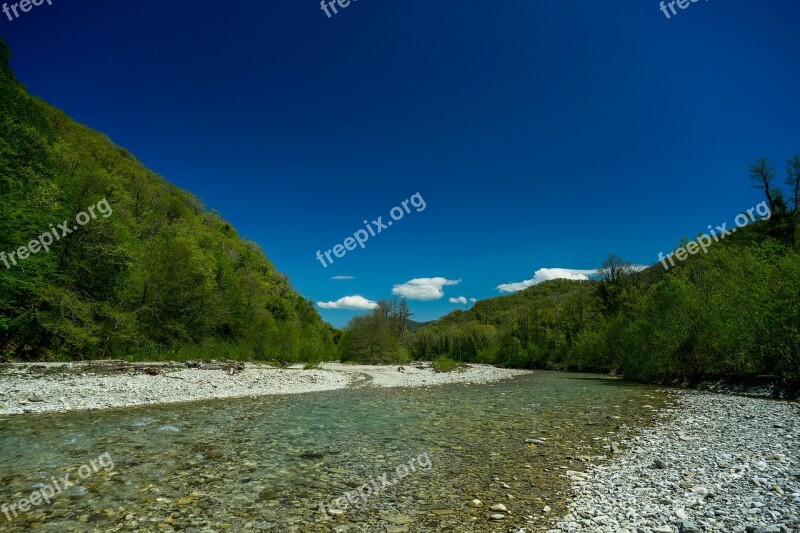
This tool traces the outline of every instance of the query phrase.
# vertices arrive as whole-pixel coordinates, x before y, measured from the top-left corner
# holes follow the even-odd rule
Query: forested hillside
[[[754,185],[763,191],[772,214],[768,220],[759,221],[708,247],[708,252],[695,254],[666,271],[660,263],[639,273],[619,257],[610,256],[600,270],[602,281],[549,281],[512,295],[481,301],[468,311],[456,311],[405,338],[415,358],[426,359],[447,356],[457,360],[496,363],[527,367],[554,365],[568,369],[618,372],[631,379],[654,382],[680,381],[689,383],[716,377],[746,379],[764,375],[777,376],[789,389],[800,385],[800,258],[797,241],[800,157],[796,156],[787,161],[784,184],[768,162],[759,159],[749,171]]]
[[[64,113],[31,96],[10,71],[8,47],[0,40],[0,249],[8,266],[0,262],[0,358],[27,359],[134,357],[158,358],[203,357],[317,359],[334,352],[333,331],[318,315],[312,303],[302,298],[255,244],[241,240],[234,229],[215,212],[208,212],[194,196],[166,182],[104,136],[69,119]],[[65,221],[69,222],[48,247],[28,244]],[[106,210],[78,228],[75,216],[101,204]],[[33,253],[18,250],[28,246]]]

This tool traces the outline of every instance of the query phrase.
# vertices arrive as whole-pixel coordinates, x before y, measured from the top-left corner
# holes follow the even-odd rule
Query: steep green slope
[[[318,315],[312,303],[303,299],[254,243],[241,241],[234,229],[215,213],[206,211],[194,196],[166,182],[104,136],[69,119],[64,113],[31,96],[10,72],[8,47],[0,40],[0,248],[8,267],[0,261],[0,357],[16,359],[197,356],[299,359],[317,359],[334,352],[332,330]],[[53,228],[58,232],[48,249],[33,244],[29,258],[21,248]],[[82,227],[76,222],[76,216],[93,208],[94,214]],[[64,221],[79,228],[64,236],[58,226]]]

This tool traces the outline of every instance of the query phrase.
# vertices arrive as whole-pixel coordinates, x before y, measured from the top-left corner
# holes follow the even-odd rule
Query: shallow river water
[[[563,472],[587,467],[580,457],[611,454],[606,447],[628,428],[648,423],[667,398],[655,389],[589,375],[538,372],[494,384],[385,389],[372,387],[299,395],[240,399],[98,411],[0,418],[0,504],[8,505],[0,515],[0,531],[220,531],[341,532],[506,531],[513,526],[526,526],[528,531],[546,530],[548,521],[564,513],[570,489]],[[21,513],[18,503],[38,490],[56,494]],[[508,508],[504,520],[492,521],[489,506],[500,502]],[[467,505],[474,497],[483,501],[485,507],[473,508]],[[526,439],[542,439],[544,443],[525,443]]]

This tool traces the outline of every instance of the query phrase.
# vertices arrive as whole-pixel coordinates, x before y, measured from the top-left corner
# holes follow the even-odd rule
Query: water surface
[[[601,454],[621,428],[647,423],[666,398],[654,389],[588,375],[539,372],[495,384],[386,389],[370,387],[310,394],[0,418],[0,504],[10,505],[68,473],[71,481],[79,479],[78,469],[106,452],[114,461],[113,469],[99,468],[79,484],[9,521],[0,513],[0,531],[295,531],[300,532],[345,531],[506,531],[511,525],[526,526],[526,515],[540,516],[545,505],[551,507],[550,517],[564,513],[570,486],[561,474],[567,469],[582,470],[586,466],[577,457]],[[372,480],[377,480],[366,503],[346,504],[345,515],[328,520],[319,508]],[[419,457],[429,457],[428,469],[420,466],[399,480],[397,467]],[[488,505],[501,502],[510,509],[506,520],[490,522]],[[527,525],[529,532],[546,528],[546,518]],[[475,497],[487,504],[476,510],[465,505]],[[545,439],[544,444],[525,444],[525,439]],[[382,476],[396,483],[383,488]]]

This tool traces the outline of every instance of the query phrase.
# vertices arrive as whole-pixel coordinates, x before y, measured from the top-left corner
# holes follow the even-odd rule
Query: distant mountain
[[[182,357],[313,359],[334,354],[333,330],[321,319],[312,303],[301,297],[254,243],[243,241],[232,227],[216,213],[207,211],[196,197],[165,181],[103,135],[71,120],[66,114],[29,95],[10,70],[8,47],[0,40],[0,259],[0,357],[21,359],[134,357],[145,358]]]

